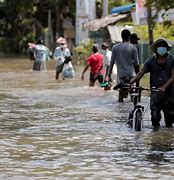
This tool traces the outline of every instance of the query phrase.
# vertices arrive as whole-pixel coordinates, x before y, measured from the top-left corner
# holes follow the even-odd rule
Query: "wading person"
[[[102,42],[101,49],[101,53],[103,56],[103,68],[105,72],[104,77],[104,79],[103,86],[105,90],[110,90],[111,85],[110,81],[109,84],[106,80],[106,76],[107,78],[110,63],[111,59],[112,52],[109,50],[109,46],[108,44],[104,42],[103,44]],[[112,82],[116,80],[117,76],[117,71],[115,63],[112,70],[111,78]]]
[[[48,51],[49,51],[47,47],[44,45],[44,41],[41,39],[39,40],[38,40],[36,45],[33,48],[34,57],[33,70],[37,70],[38,71],[42,70],[46,70],[46,61],[48,57]]]
[[[140,58],[141,60],[140,47],[138,42],[140,39],[136,33],[131,33],[130,38],[130,43],[134,45],[137,49],[139,61],[141,62],[141,61]],[[136,82],[136,87],[139,87],[139,81]],[[136,75],[139,71],[139,68],[134,69],[136,70]],[[140,99],[138,100],[140,103],[141,99],[141,94],[138,98]]]
[[[138,42],[140,39],[136,33],[131,33],[130,38],[130,43],[136,47],[138,55],[139,63],[140,63],[141,56],[140,51],[140,47]],[[139,66],[136,66],[135,64],[135,69],[136,75],[139,71]],[[138,84],[137,86],[139,86]]]
[[[73,78],[75,74],[72,63],[71,62],[71,56],[70,51],[67,46],[66,40],[64,38],[60,37],[57,41],[58,45],[58,48],[57,46],[54,52],[53,57],[53,58],[56,62],[56,74],[55,79],[58,80],[59,78],[59,74],[62,73],[62,77],[63,79],[68,78]]]
[[[88,69],[90,66],[90,73],[89,82],[89,86],[94,86],[94,85],[97,79],[99,83],[102,83],[103,81],[103,73],[104,75],[102,60],[103,62],[103,57],[98,51],[98,45],[96,44],[94,44],[92,48],[92,52],[94,52],[89,56],[87,60],[87,64],[83,71],[81,76],[81,80],[84,80],[84,75],[85,73]]]
[[[137,74],[136,73],[136,72],[139,68],[139,64],[138,53],[136,47],[129,42],[131,32],[127,29],[125,29],[121,32],[122,42],[113,46],[112,51],[111,61],[108,74],[108,82],[110,78],[111,79],[112,70],[115,63],[117,67],[117,72],[118,82],[129,83],[130,79]],[[119,92],[118,102],[123,102],[123,99],[128,97],[128,91],[121,88],[120,87]]]
[[[169,111],[170,107],[169,108],[168,98],[171,97],[172,87],[172,83],[174,83],[174,57],[169,54],[169,52],[172,46],[168,43],[166,39],[162,38],[160,38],[153,43],[151,47],[152,51],[154,52],[154,56],[148,58],[144,65],[143,69],[130,81],[131,84],[141,79],[145,73],[150,73],[150,88],[154,88],[159,90],[159,92],[154,92],[152,91],[151,95],[150,100],[151,118],[152,126],[157,127],[161,126],[160,125],[161,115],[161,110],[162,112],[163,110],[166,127],[172,127],[172,117]]]

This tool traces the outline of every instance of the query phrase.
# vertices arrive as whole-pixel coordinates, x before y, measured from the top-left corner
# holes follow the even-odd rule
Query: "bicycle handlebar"
[[[158,89],[154,87],[150,88],[145,88],[140,86],[138,87],[131,87],[130,84],[126,83],[120,83],[118,84],[112,89],[116,90],[120,88],[127,89],[132,90],[130,89],[135,89],[136,91],[136,89],[141,91],[144,90],[158,92],[160,91]]]
[[[145,88],[140,86],[138,87],[129,87],[129,89],[134,89],[145,90],[150,91],[159,92],[159,90],[153,87],[151,88]]]

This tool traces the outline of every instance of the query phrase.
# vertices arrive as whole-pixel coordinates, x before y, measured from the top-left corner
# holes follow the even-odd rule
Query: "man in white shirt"
[[[108,73],[108,69],[111,61],[111,57],[112,53],[109,49],[109,45],[106,43],[102,43],[101,48],[101,52],[103,55],[103,68],[105,71],[105,78]],[[112,75],[111,75],[112,77],[111,78],[113,82],[115,80],[117,75],[117,71],[116,64],[114,64],[112,71]]]
[[[59,76],[59,73],[62,73],[63,79],[66,78],[73,78],[75,73],[71,62],[71,56],[70,51],[67,47],[66,40],[62,37],[58,39],[57,42],[59,45],[55,50],[53,56],[53,57],[56,62],[56,75],[55,79],[58,80]]]

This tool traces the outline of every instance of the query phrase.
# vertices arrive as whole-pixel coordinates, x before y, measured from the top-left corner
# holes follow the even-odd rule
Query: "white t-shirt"
[[[112,52],[110,50],[106,50],[106,54],[103,55],[103,67],[106,72],[107,67],[110,65],[110,64]],[[112,74],[116,75],[117,73],[117,69],[115,63],[112,70]]]
[[[57,47],[54,52],[53,57],[56,62],[56,66],[58,66],[62,64],[65,60],[65,57],[70,57],[70,52],[68,48],[63,49],[59,47]],[[72,64],[73,63],[69,62],[64,64],[63,71],[69,68],[73,68]]]

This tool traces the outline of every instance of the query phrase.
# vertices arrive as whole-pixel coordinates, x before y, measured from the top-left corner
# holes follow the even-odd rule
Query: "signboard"
[[[147,12],[147,8],[145,6],[145,0],[137,0],[136,3],[136,10],[134,14],[131,15],[134,15],[134,20],[136,23],[137,24],[147,24],[147,19],[148,15]]]
[[[132,18],[134,23],[137,24],[141,25],[142,24],[147,24],[147,20],[148,16],[147,9],[145,6],[146,0],[136,0],[136,11],[131,12]],[[159,22],[170,21],[174,19],[174,9],[169,9],[168,11],[162,10],[160,11],[154,21]],[[153,17],[156,13],[156,11],[153,7],[152,11],[152,15]]]

